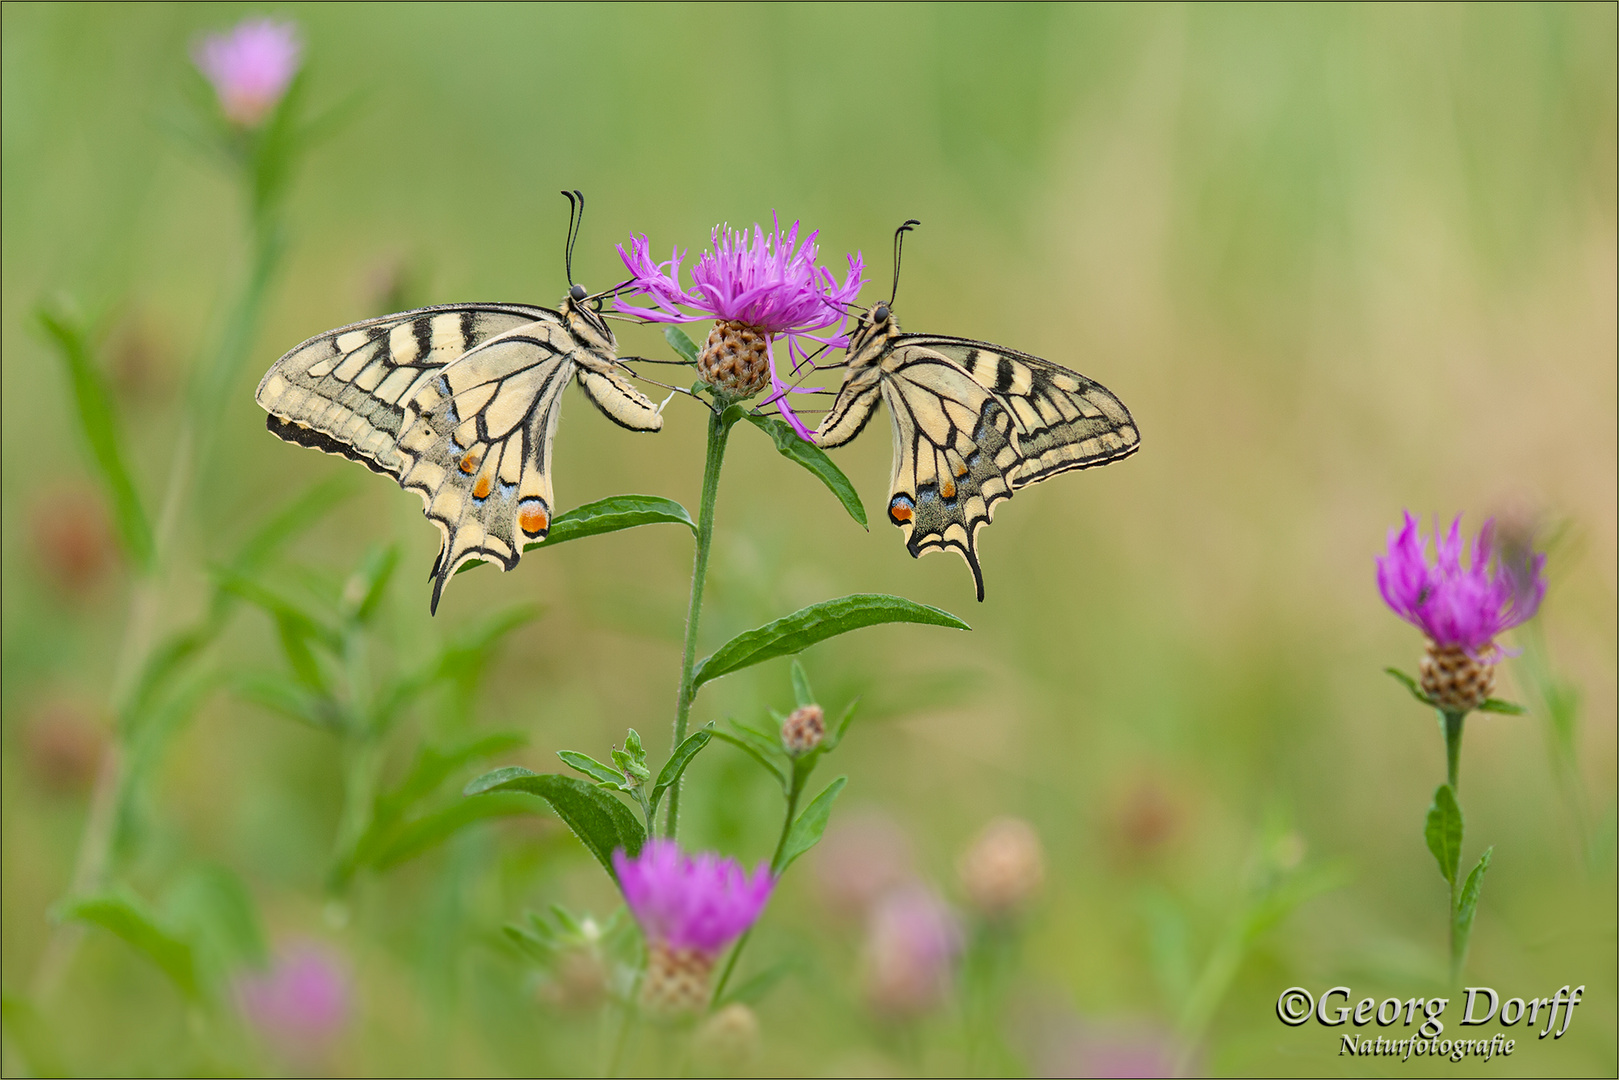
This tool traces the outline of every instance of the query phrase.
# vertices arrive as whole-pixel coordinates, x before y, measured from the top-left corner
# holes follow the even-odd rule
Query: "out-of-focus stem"
[[[1454,795],[1458,789],[1459,757],[1465,712],[1461,713],[1444,712],[1442,716],[1446,743],[1447,771],[1448,783]]]

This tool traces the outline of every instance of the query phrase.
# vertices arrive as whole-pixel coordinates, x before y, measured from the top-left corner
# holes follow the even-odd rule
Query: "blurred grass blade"
[[[44,1077],[62,1077],[74,1075],[67,1067],[49,1027],[31,1001],[18,995],[6,993],[0,997],[0,1022],[7,1040],[20,1056],[27,1071],[34,1075]]]
[[[298,683],[278,674],[263,672],[248,672],[235,677],[233,689],[239,696],[264,708],[323,731],[340,733],[347,725],[347,719],[335,700],[310,691]]]
[[[687,767],[699,752],[706,746],[713,736],[713,725],[709,724],[706,728],[690,735],[675,749],[659,773],[653,787],[650,798],[650,805],[655,812],[661,796],[667,789],[676,784]]]
[[[263,967],[268,958],[264,935],[253,897],[241,879],[227,868],[215,865],[204,865],[191,869],[179,878],[166,897],[163,907],[170,924],[178,928],[184,938],[194,943],[200,961],[205,953],[213,973],[222,976],[243,966]]]
[[[693,674],[693,687],[749,666],[780,656],[795,654],[825,639],[864,627],[887,623],[903,622],[942,626],[966,630],[971,628],[964,621],[942,610],[898,597],[882,594],[854,594],[810,606],[783,618],[735,637],[698,664]]]
[[[663,331],[666,341],[684,360],[693,365],[697,365],[699,352],[697,346],[681,327],[674,325],[668,325]]]
[[[345,584],[340,600],[340,612],[345,619],[362,624],[369,622],[376,610],[397,565],[399,554],[396,544],[385,548],[373,547],[368,551],[361,564]]]
[[[81,922],[108,930],[142,953],[170,978],[187,998],[197,1001],[201,996],[192,946],[165,927],[137,897],[123,889],[64,902],[59,910],[62,918]]]
[[[1448,784],[1441,784],[1436,790],[1426,821],[1425,834],[1427,845],[1438,862],[1442,873],[1448,882],[1455,883],[1459,865],[1460,849],[1463,838],[1463,821],[1461,811]]]
[[[464,799],[448,805],[398,828],[388,843],[373,855],[370,860],[377,870],[385,870],[424,853],[447,840],[467,827],[483,821],[532,813],[532,800],[522,793],[513,792],[492,795],[483,799]]]
[[[800,437],[790,425],[780,419],[743,412],[742,417],[771,437],[779,453],[811,472],[835,495],[852,518],[864,528],[869,528],[866,512],[855,488],[838,466],[818,447]]]
[[[802,811],[791,827],[773,871],[777,875],[783,873],[798,857],[812,848],[820,841],[828,824],[833,802],[847,782],[847,776],[839,776]]]
[[[135,565],[144,572],[152,568],[154,557],[154,544],[151,528],[125,463],[110,393],[91,356],[84,330],[67,313],[42,306],[37,313],[39,322],[57,346],[67,368],[79,422],[111,500],[121,540]]]
[[[631,856],[638,854],[645,839],[645,831],[626,804],[599,788],[577,779],[556,774],[537,774],[519,766],[510,766],[485,774],[465,786],[463,794],[470,796],[500,791],[518,791],[544,798],[616,882],[616,873],[612,864],[612,852],[621,847]]]
[[[349,494],[350,484],[344,477],[337,477],[313,486],[295,498],[256,529],[237,550],[228,565],[239,576],[249,576],[291,539],[323,517]]]

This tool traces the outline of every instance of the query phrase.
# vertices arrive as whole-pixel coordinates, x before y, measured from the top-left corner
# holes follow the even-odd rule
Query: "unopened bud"
[[[1490,698],[1494,687],[1494,664],[1476,659],[1459,646],[1443,646],[1430,642],[1420,665],[1420,684],[1424,692],[1443,711],[1449,713],[1465,713],[1477,708]]]
[[[760,1035],[758,1020],[753,1010],[741,1002],[733,1002],[716,1012],[703,1023],[696,1033],[694,1049],[699,1060],[708,1065],[716,1065],[727,1070],[740,1070],[757,1053]]]
[[[723,320],[714,324],[697,359],[697,370],[700,378],[711,387],[732,399],[744,399],[756,395],[768,385],[770,376],[768,338],[762,330],[744,323]]]
[[[783,723],[781,731],[782,743],[789,755],[796,757],[812,751],[821,743],[825,733],[824,714],[820,705],[810,704],[795,709]]]
[[[1003,817],[990,822],[977,836],[963,853],[958,863],[958,872],[964,889],[973,906],[983,914],[992,918],[1007,915],[1024,905],[1038,891],[1044,877],[1043,850],[1037,834],[1027,822],[1017,818]]]
[[[551,978],[538,988],[538,997],[547,1004],[561,1009],[589,1011],[599,1006],[606,998],[608,986],[608,972],[599,956],[589,949],[578,948],[568,950],[558,960]]]

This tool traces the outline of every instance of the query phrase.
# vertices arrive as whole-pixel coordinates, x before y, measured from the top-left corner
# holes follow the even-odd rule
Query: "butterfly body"
[[[887,515],[902,531],[912,556],[948,549],[960,553],[972,571],[979,601],[985,596],[977,549],[977,532],[992,521],[995,506],[1018,490],[1064,471],[1098,466],[1129,455],[1139,448],[1139,434],[1126,407],[1102,385],[1049,361],[990,343],[952,336],[903,333],[886,305],[880,304],[861,319],[850,339],[845,380],[815,439],[821,447],[836,447],[856,437],[870,419],[880,398],[893,419],[894,467]]]
[[[525,547],[544,540],[553,514],[551,454],[563,390],[574,379],[607,417],[632,430],[655,431],[663,426],[659,410],[619,373],[614,335],[576,285],[556,311],[530,305],[490,303],[430,307],[365,321],[315,336],[287,353],[263,377],[255,397],[269,414],[268,429],[285,440],[354,459],[422,496],[425,515],[441,529],[442,545],[432,571],[434,612],[450,575],[470,560],[488,560],[513,569]]]

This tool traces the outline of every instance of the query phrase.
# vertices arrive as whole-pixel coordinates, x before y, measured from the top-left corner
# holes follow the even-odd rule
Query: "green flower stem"
[[[1459,757],[1465,712],[1457,713],[1442,711],[1441,713],[1446,745],[1447,769],[1447,779],[1453,793],[1458,791]]]
[[[711,545],[719,479],[729,431],[737,417],[727,415],[728,400],[719,397],[710,407],[705,468],[695,547],[694,567],[689,601],[681,676],[672,748],[679,747],[686,737],[690,710],[696,692],[693,683],[696,643],[708,561]],[[664,835],[673,839],[676,835],[681,783],[676,783],[668,792],[668,810]]]
[[[786,808],[780,837],[771,861],[772,877],[779,877],[783,870],[781,862],[794,821],[798,802],[813,765],[808,768],[800,768],[800,760],[795,760],[791,782],[787,793]],[[711,1009],[721,1000],[724,991],[735,969],[740,956],[751,937],[751,926],[739,939],[733,948],[710,1000]]]

